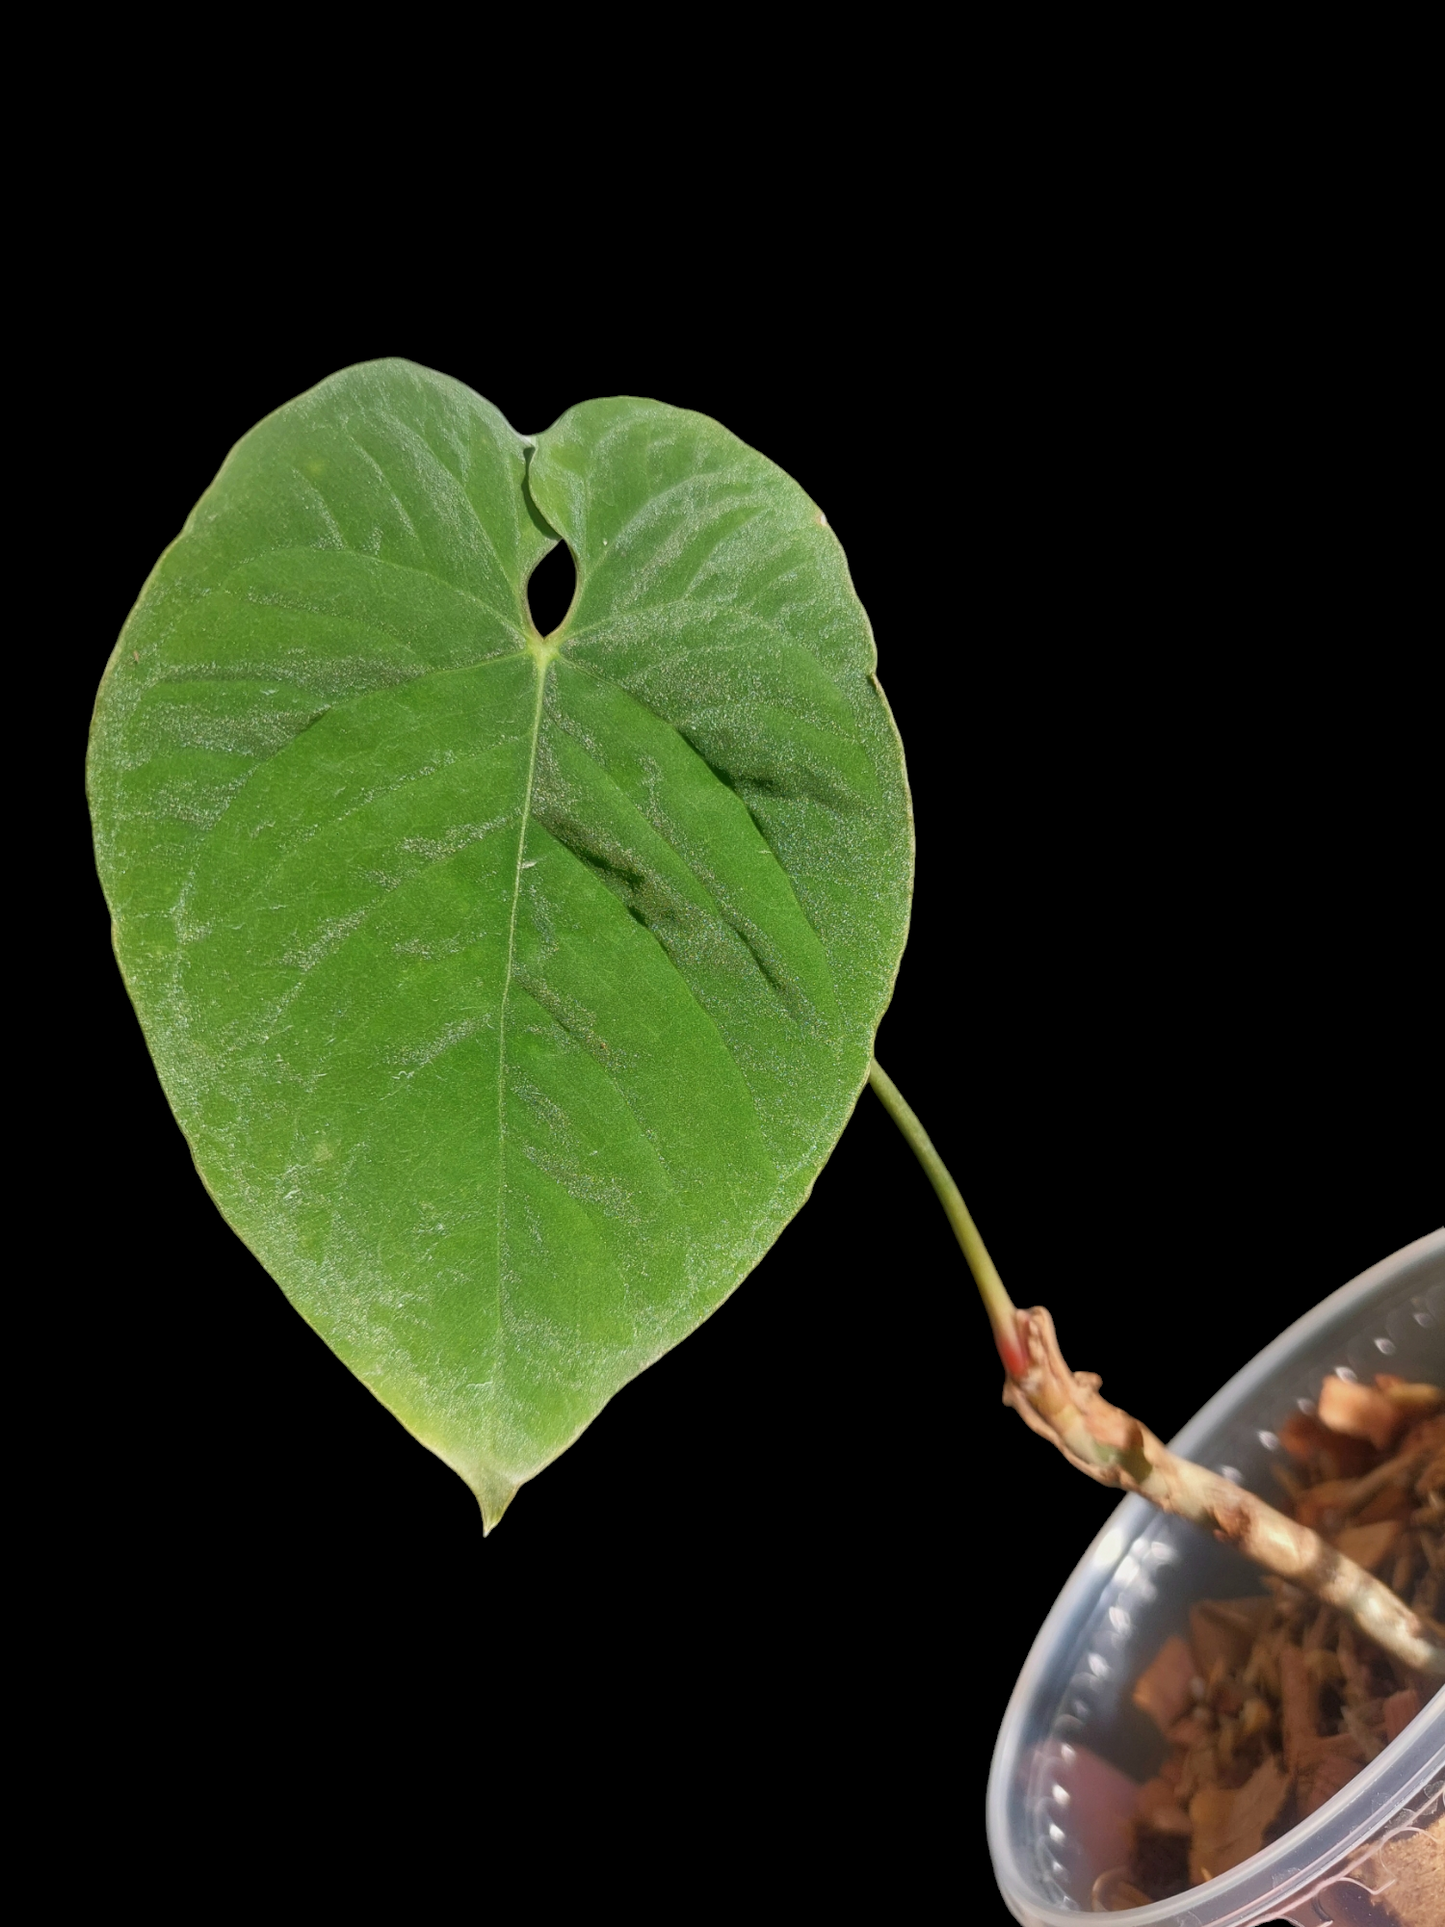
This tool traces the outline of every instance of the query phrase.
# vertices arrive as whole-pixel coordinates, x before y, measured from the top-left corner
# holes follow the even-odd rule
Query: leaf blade
[[[220,1208],[307,1317],[398,1417],[472,1483],[490,1526],[518,1485],[568,1445],[616,1390],[717,1307],[803,1202],[861,1087],[906,928],[912,849],[900,748],[873,676],[872,639],[835,542],[797,485],[714,423],[652,402],[587,403],[529,442],[462,386],[401,363],[346,370],[245,437],[148,583],[101,688],[90,766],[98,861],[116,918],[117,952],[172,1104]],[[564,628],[541,646],[526,617],[526,580],[557,528],[574,551],[579,590]]]

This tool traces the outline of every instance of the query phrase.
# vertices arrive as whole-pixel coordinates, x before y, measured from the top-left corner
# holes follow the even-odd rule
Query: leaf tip
[[[478,1467],[468,1481],[478,1501],[482,1517],[484,1537],[490,1535],[500,1521],[520,1487],[520,1482],[514,1482],[504,1474],[489,1467]]]

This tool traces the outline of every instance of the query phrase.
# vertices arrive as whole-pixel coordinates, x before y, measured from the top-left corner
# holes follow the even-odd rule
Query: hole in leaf
[[[527,583],[527,605],[533,625],[541,636],[546,637],[561,624],[571,604],[576,586],[576,572],[572,556],[566,542],[559,542],[535,567]]]

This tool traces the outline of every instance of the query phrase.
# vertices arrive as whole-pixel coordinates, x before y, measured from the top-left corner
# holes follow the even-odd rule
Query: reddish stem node
[[[996,1345],[1005,1370],[1012,1379],[1020,1380],[1029,1372],[1031,1362],[1025,1334],[1025,1314],[1014,1310],[1012,1330],[1001,1324],[993,1326]]]

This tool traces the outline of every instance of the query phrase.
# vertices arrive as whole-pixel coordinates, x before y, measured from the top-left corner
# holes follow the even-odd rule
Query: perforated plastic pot
[[[1066,1585],[1030,1652],[1007,1709],[994,1754],[988,1794],[988,1839],[999,1888],[1023,1927],[1061,1927],[1090,1912],[1097,1877],[1128,1857],[1124,1827],[1136,1785],[1151,1777],[1167,1751],[1156,1726],[1130,1702],[1132,1683],[1171,1633],[1187,1633],[1189,1605],[1205,1597],[1238,1597],[1261,1590],[1258,1573],[1240,1554],[1132,1496],[1116,1509]],[[1442,1691],[1384,1751],[1317,1812],[1248,1862],[1173,1898],[1108,1916],[1136,1927],[1252,1927],[1280,1919],[1305,1927],[1374,1927],[1403,1919],[1415,1927],[1410,1896],[1422,1853],[1408,1850],[1410,1838],[1445,1814],[1445,1696]],[[1445,1370],[1445,1233],[1444,1229],[1405,1247],[1332,1295],[1268,1346],[1209,1402],[1171,1443],[1178,1453],[1224,1472],[1267,1498],[1278,1490],[1268,1466],[1280,1447],[1275,1433],[1300,1401],[1312,1401],[1325,1374],[1343,1369],[1366,1380],[1380,1369],[1439,1382]]]

